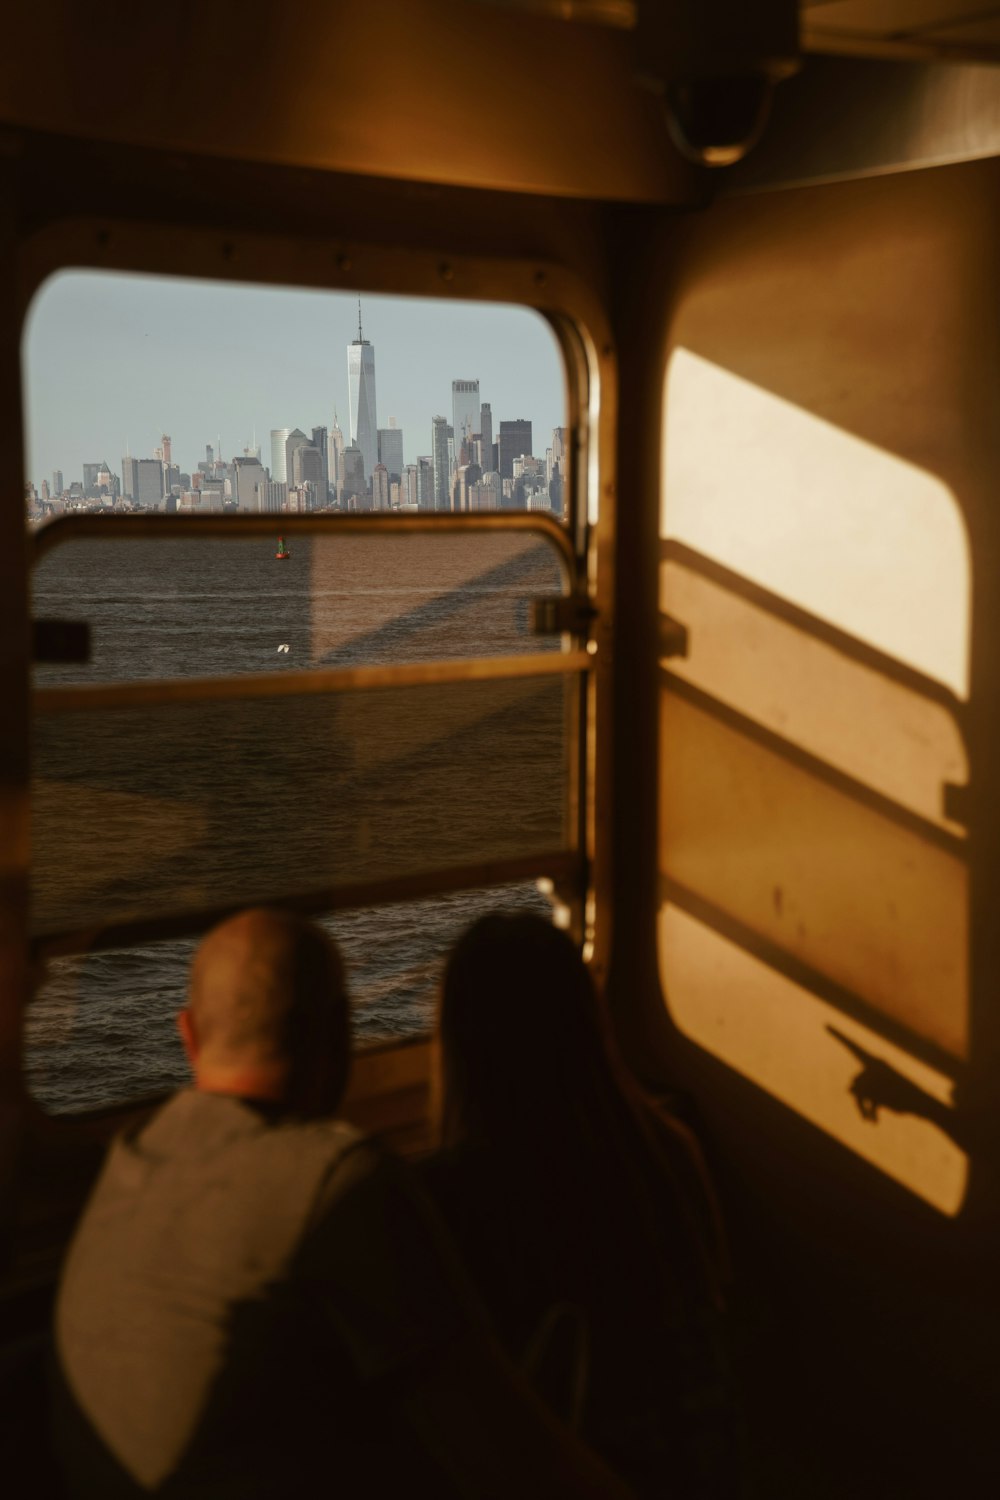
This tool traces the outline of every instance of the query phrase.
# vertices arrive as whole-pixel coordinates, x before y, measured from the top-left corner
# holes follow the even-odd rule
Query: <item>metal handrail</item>
[[[402,664],[250,674],[236,676],[81,684],[39,689],[33,694],[33,711],[36,716],[157,706],[184,702],[236,700],[294,696],[336,695],[351,692],[484,681],[512,680],[591,671],[595,656],[583,650],[488,658],[466,658]]]
[[[35,530],[28,539],[34,564],[55,547],[74,540],[127,535],[131,537],[217,537],[313,534],[317,535],[394,533],[399,534],[476,531],[495,532],[538,532],[557,549],[571,582],[575,581],[578,567],[567,527],[542,512],[503,511],[499,512],[337,512],[191,515],[186,514],[138,513],[111,514],[87,513],[61,516]]]
[[[268,904],[309,915],[407,901],[463,890],[486,888],[519,880],[547,877],[557,884],[583,884],[586,870],[582,854],[564,849],[498,860],[486,861],[370,881],[328,887],[269,898]],[[197,935],[246,906],[246,900],[228,905],[184,911],[163,916],[138,918],[118,923],[34,934],[32,952],[38,959],[142,945],[152,942]]]

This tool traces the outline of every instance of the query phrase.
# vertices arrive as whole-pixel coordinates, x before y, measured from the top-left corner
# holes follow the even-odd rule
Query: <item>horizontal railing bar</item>
[[[519,880],[545,877],[582,886],[587,872],[582,854],[559,850],[535,855],[447,867],[439,870],[302,892],[254,904],[268,904],[307,915],[403,902],[469,889],[486,888]],[[129,947],[175,938],[197,936],[247,905],[243,902],[103,925],[34,935],[31,945],[34,957],[42,959]]]
[[[396,512],[287,514],[280,512],[257,514],[169,515],[158,513],[130,513],[107,516],[93,513],[61,516],[31,532],[32,557],[35,563],[55,547],[78,539],[122,537],[213,537],[299,535],[374,534],[380,532],[407,534],[437,532],[537,532],[557,548],[572,578],[576,573],[576,560],[566,526],[542,512],[498,511],[494,512]]]
[[[405,687],[565,675],[592,669],[595,658],[585,651],[530,653],[520,656],[425,662],[310,671],[248,674],[234,677],[175,679],[84,684],[37,689],[31,700],[35,716],[160,706],[173,703],[299,696],[334,695],[354,691],[373,691]]]

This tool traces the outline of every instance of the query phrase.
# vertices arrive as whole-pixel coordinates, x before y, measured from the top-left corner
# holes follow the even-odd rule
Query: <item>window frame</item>
[[[616,388],[614,348],[599,297],[577,274],[560,265],[523,258],[486,258],[372,244],[172,227],[167,252],[162,227],[123,220],[76,219],[50,226],[22,241],[19,263],[19,308],[22,325],[36,293],[51,275],[74,269],[244,282],[269,286],[515,304],[539,312],[550,325],[561,351],[566,387],[570,458],[564,493],[564,523],[531,512],[380,514],[281,516],[283,531],[317,531],[317,521],[348,531],[536,530],[557,546],[573,594],[586,602],[569,652],[546,654],[544,672],[579,673],[578,713],[571,745],[574,853],[561,850],[539,860],[490,862],[322,893],[325,911],[493,884],[534,874],[550,879],[558,896],[572,904],[574,927],[595,970],[605,970],[610,940],[610,793],[612,588],[614,521],[613,438]],[[198,535],[233,536],[274,530],[274,517],[229,516],[209,517],[122,517],[175,537],[194,524]],[[116,525],[114,518],[80,516],[61,518],[35,532],[35,558],[63,540]],[[461,680],[483,674],[484,659],[470,658],[461,663],[421,664],[421,678]],[[196,934],[225,913],[201,911],[155,924],[157,936]],[[30,942],[26,925],[21,946],[35,956],[80,950],[79,940]],[[532,675],[527,658],[505,659],[496,676]],[[361,1055],[417,1046],[417,1038],[371,1046]],[[88,946],[120,946],[123,932],[111,929]],[[406,668],[359,669],[384,674],[384,683]],[[313,896],[298,901],[299,909],[318,911]],[[142,941],[152,940],[150,926],[142,926]],[[108,1115],[135,1107],[125,1101]]]

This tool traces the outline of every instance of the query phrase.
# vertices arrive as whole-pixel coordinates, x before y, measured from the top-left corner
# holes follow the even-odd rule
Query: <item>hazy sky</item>
[[[39,485],[59,468],[67,485],[82,478],[82,463],[105,460],[119,476],[126,443],[133,457],[151,457],[164,432],[173,438],[173,460],[188,473],[221,434],[223,456],[229,461],[256,437],[266,466],[270,461],[270,429],[332,424],[334,404],[348,441],[347,344],[357,335],[356,295],[94,272],[63,272],[40,288],[26,321],[23,346],[28,477]],[[543,456],[554,426],[564,424],[566,407],[561,358],[552,332],[540,316],[522,307],[365,295],[362,302],[364,336],[374,344],[378,423],[385,427],[392,415],[404,432],[405,462],[431,452],[431,418],[438,414],[451,418],[451,380],[479,378],[481,399],[491,403],[495,438],[500,419],[530,418],[536,455]]]

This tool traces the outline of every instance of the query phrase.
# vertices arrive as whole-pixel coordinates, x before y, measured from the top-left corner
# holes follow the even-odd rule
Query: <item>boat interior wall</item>
[[[323,0],[299,0],[291,9],[215,0],[192,21],[184,7],[165,14],[105,4],[83,10],[71,0],[45,0],[37,7],[17,8],[0,67],[0,118],[20,127],[184,152],[466,186],[488,185],[511,191],[660,202],[686,201],[696,190],[696,173],[669,144],[659,99],[636,81],[633,37],[622,30],[563,24],[553,17],[522,14],[509,26],[493,7],[456,0],[369,6]],[[467,59],[487,58],[497,90],[457,111],[428,107],[429,100],[462,96]],[[24,57],[46,58],[46,88],[25,90],[20,71]],[[99,75],[113,56],[113,82],[94,109],[90,80]],[[150,85],[159,58],[172,58],[169,93]],[[232,43],[253,28],[253,54]],[[611,98],[612,109],[594,106]]]
[[[800,72],[775,91],[770,120],[760,144],[718,184],[720,193],[738,192],[909,170],[993,156],[1000,152],[1000,71],[995,66],[938,62],[909,63],[858,57],[806,56]]]
[[[935,58],[997,60],[1000,49],[1000,8],[993,5],[970,6],[966,0],[800,0],[802,44],[806,50],[910,59]]]
[[[993,771],[1000,731],[996,580],[998,436],[997,163],[985,162],[719,202],[675,237],[664,418],[660,606],[689,629],[689,655],[661,672],[659,891],[660,971],[668,1014],[687,1039],[661,1045],[696,1093],[724,1149],[741,1254],[771,1318],[791,1334],[769,1376],[778,1379],[785,1420],[818,1440],[817,1412],[846,1425],[824,1482],[804,1468],[801,1493],[855,1493],[863,1411],[879,1410],[879,1433],[902,1464],[896,1492],[928,1493],[921,1465],[954,1450],[953,1474],[972,1482],[979,1416],[959,1370],[983,1375],[998,1334],[992,1279],[1000,1235],[996,1190],[1000,1128],[996,1096],[1000,800]],[[857,1106],[877,1058],[910,1092],[913,1114],[862,1116]],[[888,1382],[856,1355],[876,1323],[912,1377]],[[945,1442],[920,1447],[908,1439],[917,1388],[932,1389]],[[649,1057],[657,1017],[633,1048]],[[909,812],[924,774],[922,812]]]

